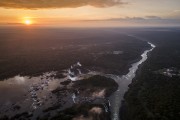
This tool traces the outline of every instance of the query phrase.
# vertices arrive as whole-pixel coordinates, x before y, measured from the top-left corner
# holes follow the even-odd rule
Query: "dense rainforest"
[[[166,76],[162,74],[158,74],[156,71],[163,69],[175,68],[178,72],[180,70],[180,38],[179,40],[180,31],[175,29],[171,29],[171,31],[162,31],[146,32],[136,33],[136,35],[146,39],[156,45],[156,48],[149,54],[149,58],[146,62],[142,64],[137,72],[137,74],[129,88],[128,92],[124,95],[125,99],[122,103],[123,104],[120,111],[120,115],[122,120],[179,120],[180,118],[180,76],[177,71],[175,76]]]

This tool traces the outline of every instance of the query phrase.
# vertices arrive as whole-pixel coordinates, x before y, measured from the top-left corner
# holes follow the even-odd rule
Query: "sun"
[[[25,20],[24,23],[24,24],[29,25],[33,24],[32,23],[32,21],[28,19],[29,20]]]

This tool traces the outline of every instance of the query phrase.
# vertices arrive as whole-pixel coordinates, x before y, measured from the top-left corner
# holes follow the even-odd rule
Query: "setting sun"
[[[28,25],[32,24],[32,21],[30,20],[26,20],[25,19],[24,24]]]

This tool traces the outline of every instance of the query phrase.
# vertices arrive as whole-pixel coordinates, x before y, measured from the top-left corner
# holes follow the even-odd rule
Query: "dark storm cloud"
[[[49,8],[73,8],[83,6],[90,5],[96,7],[107,7],[123,4],[125,4],[121,1],[123,0],[0,0],[0,7],[9,8],[21,8],[32,9]]]

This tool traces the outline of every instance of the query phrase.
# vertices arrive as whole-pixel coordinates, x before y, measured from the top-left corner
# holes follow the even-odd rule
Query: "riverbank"
[[[114,93],[113,94],[110,98],[111,104],[112,102],[111,111],[112,112],[111,119],[114,120],[119,120],[120,116],[119,115],[119,110],[121,107],[121,103],[123,99],[125,93],[128,89],[129,88],[128,86],[132,81],[132,80],[135,76],[136,72],[138,69],[139,65],[140,65],[147,60],[147,54],[152,51],[155,47],[156,46],[149,42],[148,43],[152,48],[148,50],[145,50],[143,54],[141,55],[142,59],[135,63],[133,63],[131,68],[129,68],[129,73],[126,75],[121,76],[123,77],[113,76],[112,76],[118,84],[119,86],[118,90]]]
[[[72,87],[68,87],[64,86],[64,89],[60,88],[58,88],[52,92],[57,95],[57,99],[58,97],[60,102],[65,95],[72,94],[72,99],[73,99],[72,103],[69,103],[70,106],[63,110],[60,110],[61,106],[63,106],[63,104],[61,105],[59,104],[44,111],[45,116],[39,117],[40,120],[43,120],[48,118],[51,120],[55,120],[53,119],[60,120],[77,120],[81,119],[83,120],[87,119],[98,120],[110,120],[110,116],[111,112],[109,108],[111,105],[109,102],[108,97],[118,89],[118,85],[113,79],[98,75],[96,75],[87,79],[79,80],[80,81],[75,81],[72,83]],[[55,111],[54,110],[58,111],[52,116],[50,115],[51,111]],[[69,98],[65,100],[69,101]]]
[[[180,83],[180,77],[177,75],[166,75],[167,71],[163,71],[163,75],[160,71],[165,70],[170,70],[173,68],[179,71],[180,67],[180,57],[178,57],[180,52],[180,46],[179,35],[180,31],[172,29],[171,31],[155,31],[140,33],[137,35],[146,38],[152,42],[156,44],[157,48],[152,52],[150,57],[137,72],[136,76],[133,80],[132,84],[129,87],[129,89],[125,95],[123,105],[120,112],[121,116],[121,120],[179,120],[180,116],[179,112],[180,110],[180,102],[179,104],[180,97],[179,95],[180,91],[179,87]],[[177,74],[179,72],[174,72]]]

